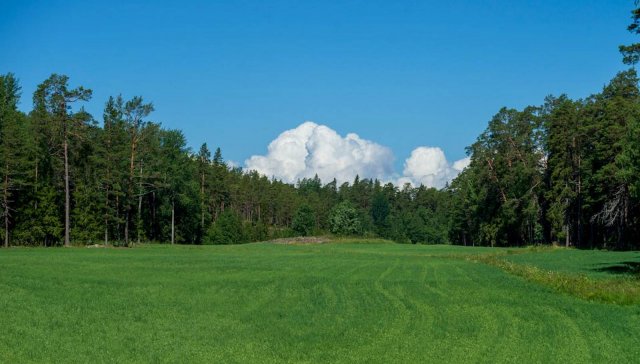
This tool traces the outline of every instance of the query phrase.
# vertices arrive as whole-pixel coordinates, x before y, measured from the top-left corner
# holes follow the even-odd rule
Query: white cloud
[[[452,166],[453,168],[454,169],[460,172],[464,170],[467,166],[468,167],[471,161],[471,158],[469,157],[465,157],[467,158],[464,158],[454,162]]]
[[[311,122],[306,122],[295,128],[284,132],[271,142],[266,156],[253,156],[244,162],[248,170],[255,170],[267,176],[274,176],[290,183],[295,182],[299,179],[312,177],[316,174],[326,183],[336,178],[340,183],[353,180],[357,174],[363,178],[383,178],[393,173],[393,154],[389,148],[361,138],[355,134],[351,133],[344,137],[328,127]]]
[[[403,175],[399,176],[393,169],[394,156],[389,148],[361,138],[356,134],[350,133],[343,137],[329,127],[308,121],[295,128],[282,133],[268,145],[267,155],[254,155],[245,161],[246,170],[253,170],[270,177],[275,177],[289,183],[293,183],[302,178],[310,178],[317,174],[323,182],[327,183],[336,178],[339,183],[352,182],[357,174],[362,178],[375,178],[385,181],[393,180],[399,186],[409,183],[415,186],[422,184],[428,187],[440,188],[457,176],[469,163],[470,159],[466,158],[456,161],[452,165],[448,162],[443,151],[437,147],[419,147],[413,150],[410,157],[405,160]]]
[[[422,146],[413,150],[410,157],[405,160],[403,175],[398,181],[399,186],[405,183],[410,183],[415,186],[422,184],[428,187],[442,188],[448,182],[454,179],[470,163],[470,159],[466,158],[456,161],[452,165],[448,162],[444,153],[439,147],[426,147]]]

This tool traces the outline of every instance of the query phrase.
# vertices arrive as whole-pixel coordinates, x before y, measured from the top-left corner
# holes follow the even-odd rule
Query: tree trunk
[[[116,237],[115,237],[119,242],[121,238],[120,223],[120,218],[119,214],[120,208],[119,200],[119,196],[120,195],[116,194],[115,204],[116,224],[116,228],[115,233],[116,231]]]
[[[579,248],[582,248],[582,221],[581,223],[583,213],[582,208],[583,203],[582,200],[582,184],[581,165],[582,161],[580,152],[576,152],[578,153],[577,160],[577,206],[575,226],[575,234],[574,245]],[[573,147],[577,149],[577,145]]]
[[[6,167],[3,196],[4,214],[4,226],[5,230],[4,239],[4,247],[8,249],[9,243],[9,212],[8,191],[9,187],[8,170],[8,164],[4,167]]]
[[[175,203],[176,202],[172,201],[171,224],[171,244],[173,245],[175,241]]]
[[[35,164],[35,176],[34,174],[35,179],[34,188],[35,196],[36,198],[34,200],[34,210],[37,211],[38,209],[38,157],[36,157]]]
[[[105,193],[105,203],[104,224],[104,245],[107,246],[109,238],[108,239],[109,219],[109,187],[107,186]],[[107,175],[110,175],[109,171]]]
[[[139,245],[141,241],[142,227],[142,219],[141,215],[142,201],[142,196],[140,195],[138,199],[138,217],[137,222],[138,220],[137,227],[137,242]]]
[[[125,220],[124,233],[124,237],[125,245],[128,246],[129,246],[129,211],[126,211],[125,214]]]
[[[105,122],[104,127],[106,131],[107,139],[107,149],[106,147],[107,155],[107,163],[105,197],[105,208],[104,223],[105,227],[104,232],[104,245],[107,246],[108,244],[109,215],[109,189],[111,181],[111,152],[112,148],[111,137],[112,133],[111,128],[111,122]]]
[[[204,234],[205,214],[205,202],[204,193],[205,175],[203,172],[201,175],[201,192],[200,190],[201,196],[201,230]]]
[[[152,194],[152,201],[151,203],[152,207],[151,216],[152,214],[151,223],[151,239],[154,240],[157,238],[156,217],[156,200],[155,191],[153,191]]]
[[[137,224],[137,242],[139,245],[141,241],[142,223],[142,215],[141,217],[142,201],[143,190],[142,183],[142,176],[143,170],[142,159],[140,162],[140,172],[139,189],[138,204],[138,208],[137,217],[138,215]]]
[[[106,224],[106,217],[105,219],[105,223],[104,240],[104,245],[107,246],[108,244],[108,226]]]
[[[133,196],[133,182],[135,169],[134,160],[135,162],[136,142],[136,138],[135,133],[132,137],[131,146],[130,160],[128,181],[127,190],[127,194],[125,204],[126,208],[125,219],[125,244],[129,247],[129,227],[131,218],[132,202],[131,200]]]
[[[108,198],[108,188],[106,194],[105,208],[104,225],[105,225],[104,234],[104,245],[107,246],[108,244]]]
[[[65,174],[64,178],[65,188],[65,228],[64,245],[69,248],[70,245],[70,202],[69,179],[69,174],[68,151],[68,144],[67,137],[65,134],[64,147],[64,172]]]

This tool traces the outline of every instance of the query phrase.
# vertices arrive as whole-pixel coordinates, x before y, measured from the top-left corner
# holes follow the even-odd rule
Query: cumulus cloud
[[[361,138],[356,134],[351,133],[343,137],[329,127],[311,122],[306,122],[295,128],[284,132],[269,144],[267,154],[263,156],[253,156],[244,162],[247,169],[256,171],[262,174],[275,177],[291,183],[303,178],[310,178],[316,174],[326,183],[336,178],[340,183],[353,180],[357,174],[364,178],[377,178],[381,179],[393,173],[393,154],[389,148]]]
[[[254,155],[245,161],[246,169],[253,170],[270,177],[275,177],[289,183],[293,183],[303,178],[310,178],[317,174],[325,184],[335,178],[339,183],[350,182],[358,175],[362,178],[376,178],[383,181],[391,181],[400,186],[409,183],[415,186],[424,185],[428,187],[442,188],[468,166],[470,159],[465,158],[449,164],[444,153],[439,147],[419,147],[413,150],[410,157],[405,160],[403,173],[400,177],[393,169],[394,156],[389,148],[361,138],[356,134],[351,133],[343,137],[329,127],[308,121],[293,129],[285,131],[269,144],[267,155]]]
[[[454,162],[452,166],[453,168],[459,172],[463,171],[466,167],[468,167],[471,161],[471,159],[470,157],[466,157],[466,158],[461,159]]]
[[[456,161],[452,165],[448,162],[444,153],[439,147],[428,147],[422,146],[413,150],[409,158],[406,159],[404,164],[403,177],[399,178],[397,183],[401,185],[405,183],[409,183],[415,186],[422,185],[429,187],[442,188],[447,183],[454,179],[462,170],[468,166],[470,162],[470,158],[466,158]]]

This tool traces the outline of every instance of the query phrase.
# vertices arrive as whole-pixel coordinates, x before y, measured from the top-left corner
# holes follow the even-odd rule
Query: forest
[[[128,99],[116,95],[106,100],[102,117],[88,114],[82,106],[91,100],[92,90],[81,86],[72,87],[67,75],[53,74],[34,91],[32,111],[24,114],[18,107],[22,94],[18,78],[10,72],[0,76],[0,157],[2,237],[3,245],[60,246],[95,244],[126,246],[142,242],[166,242],[181,244],[232,244],[296,236],[333,234],[337,235],[381,237],[404,243],[451,244],[485,246],[520,246],[536,244],[557,244],[582,248],[640,249],[640,93],[638,76],[633,66],[640,60],[640,44],[619,47],[625,63],[633,68],[616,74],[598,93],[576,101],[565,95],[549,96],[540,104],[521,109],[501,108],[489,122],[487,128],[467,150],[472,163],[446,187],[440,190],[423,186],[398,186],[357,176],[352,182],[340,184],[315,178],[303,179],[293,185],[227,164],[219,147],[212,151],[206,143],[196,151],[190,149],[181,130],[168,130],[153,120],[154,105],[140,97]],[[640,9],[635,9],[629,31],[639,33]]]

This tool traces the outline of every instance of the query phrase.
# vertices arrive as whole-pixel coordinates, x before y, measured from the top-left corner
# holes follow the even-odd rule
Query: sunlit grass
[[[530,263],[525,263],[527,259],[519,259],[520,263],[516,263],[511,259],[506,259],[503,255],[478,255],[469,259],[498,267],[511,274],[519,276],[536,283],[550,287],[560,292],[567,293],[585,299],[617,304],[640,304],[640,279],[631,275],[615,276],[609,273],[608,277],[602,276],[590,276],[581,272],[581,265],[575,261],[568,263],[572,268],[557,270],[546,270]],[[533,261],[538,263],[542,261],[536,257]],[[590,264],[583,261],[582,266]],[[574,251],[570,254],[582,254]],[[548,263],[542,265],[549,267]]]
[[[341,244],[286,245],[265,243],[234,246],[143,246],[131,249],[0,249],[0,328],[0,362],[330,362],[454,362],[634,362],[640,355],[640,306],[605,304],[577,298],[509,273],[500,268],[465,258],[510,250],[502,249],[386,244]]]

